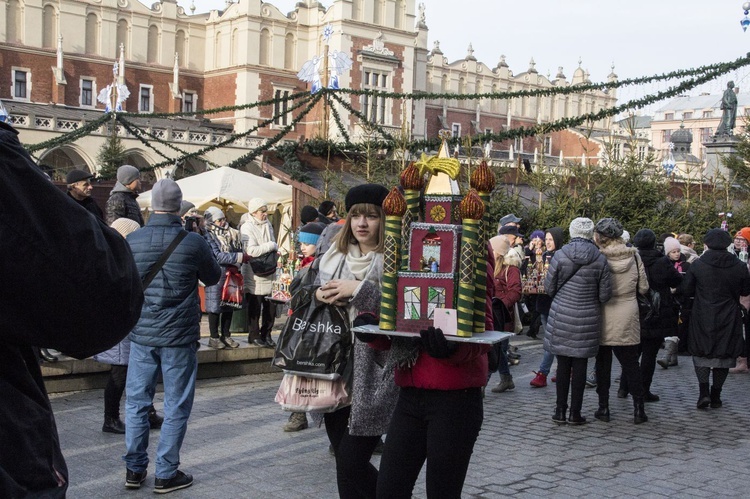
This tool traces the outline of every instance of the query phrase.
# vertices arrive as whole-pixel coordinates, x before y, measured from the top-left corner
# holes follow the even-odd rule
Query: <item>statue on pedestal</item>
[[[735,126],[738,100],[734,88],[734,82],[730,80],[727,84],[727,88],[723,94],[720,108],[723,110],[720,123],[715,135],[716,137],[723,136],[729,136],[733,135],[733,129]]]

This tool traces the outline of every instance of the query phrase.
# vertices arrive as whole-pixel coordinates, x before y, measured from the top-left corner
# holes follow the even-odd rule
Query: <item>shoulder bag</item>
[[[188,232],[183,230],[181,230],[168,246],[154,265],[150,268],[148,273],[144,277],[142,283],[142,289],[145,291],[151,283],[160,269],[162,268],[172,253],[183,239],[187,236]]]

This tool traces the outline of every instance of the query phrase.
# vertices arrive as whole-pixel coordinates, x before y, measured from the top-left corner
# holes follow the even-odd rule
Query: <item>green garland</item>
[[[346,109],[356,117],[363,122],[367,122],[371,124],[376,131],[384,138],[389,142],[395,142],[395,138],[388,132],[379,124],[368,120],[366,116],[356,109],[349,103],[340,98],[338,95],[332,94],[330,95]]]
[[[156,149],[156,148],[140,136],[136,135],[139,140],[146,145],[151,148],[168,161],[173,162],[191,153],[177,147],[170,143],[160,138],[153,133],[130,122],[118,115],[117,120],[127,127],[130,126],[142,134],[146,135],[156,142],[181,154],[182,156],[175,159],[170,158]],[[201,157],[200,159],[210,165],[217,168],[221,166],[205,158]]]
[[[226,140],[206,147],[194,153],[189,153],[173,146],[131,122],[127,122],[132,129],[139,130],[156,141],[182,154],[179,158],[169,159],[155,165],[151,169],[167,165],[177,160],[198,157],[231,143],[273,123],[280,115],[289,113],[309,103],[302,115],[306,115],[322,96],[340,103],[344,108],[361,121],[368,121],[365,116],[342,98],[343,94],[382,97],[415,101],[429,99],[449,99],[464,100],[487,99],[495,100],[563,94],[577,94],[585,92],[692,76],[692,78],[672,87],[668,90],[629,101],[623,104],[572,118],[566,118],[528,128],[522,127],[494,134],[482,134],[472,138],[472,144],[490,140],[500,141],[512,138],[538,135],[577,126],[588,121],[595,121],[618,114],[624,110],[639,108],[676,95],[729,72],[750,64],[750,54],[731,62],[711,64],[694,69],[675,71],[658,75],[601,83],[508,92],[466,94],[416,92],[412,94],[371,90],[338,89],[333,90],[325,88],[314,96],[305,91],[282,97],[241,105],[229,106],[192,112],[164,113],[116,113],[114,119],[122,118],[163,118],[205,115],[248,109],[301,99],[285,112],[263,121],[248,131],[238,134],[231,134]],[[30,154],[38,151],[58,147],[74,141],[95,131],[112,117],[112,113],[105,113],[99,118],[71,132],[37,144],[23,145]],[[276,143],[300,121],[299,117],[262,146],[254,149],[242,158],[255,157]],[[336,125],[345,141],[345,147],[351,150],[361,150],[361,145],[353,144],[340,115],[332,104],[331,109]],[[373,123],[374,128],[384,139],[377,147],[393,150],[395,140],[391,134],[377,123]],[[411,151],[436,147],[439,143],[438,139],[411,141],[408,146]],[[129,130],[140,141],[153,149],[141,135]],[[169,157],[157,151],[164,159]],[[456,138],[450,142],[455,145]]]
[[[358,95],[364,95],[416,101],[442,99],[467,100],[489,99],[494,100],[506,100],[515,98],[526,97],[577,94],[591,91],[620,88],[620,87],[694,76],[717,71],[721,74],[750,65],[750,53],[731,62],[711,64],[694,69],[675,71],[658,75],[605,82],[573,85],[569,86],[507,92],[498,92],[469,94],[418,92],[414,93],[403,93],[364,89],[321,89],[325,92]]]
[[[329,105],[336,124],[339,131],[347,144],[351,142],[350,136],[344,126],[341,118],[333,103],[329,101]]]
[[[281,132],[272,138],[267,140],[264,144],[255,148],[248,153],[228,164],[227,166],[234,168],[238,168],[253,160],[259,155],[268,150],[279,141],[287,134],[312,110],[323,95],[322,93],[317,93],[312,99],[309,105],[291,122],[281,130]]]
[[[638,109],[668,98],[673,97],[715,78],[729,70],[717,70],[689,80],[687,80],[666,90],[637,99],[633,99],[618,106],[603,109],[595,113],[590,113],[571,118],[563,118],[554,122],[544,123],[531,127],[521,127],[497,133],[487,133],[471,137],[471,144],[474,145],[489,141],[502,141],[519,137],[537,136],[578,126],[586,122],[593,122],[616,115],[628,109]],[[435,149],[440,143],[440,139],[427,139],[411,142],[408,146],[412,152],[426,149]],[[459,142],[460,138],[452,138],[447,143],[454,145]]]
[[[111,113],[106,113],[99,118],[75,130],[49,140],[35,144],[28,145],[24,145],[24,147],[29,154],[45,149],[49,149],[61,146],[78,139],[89,134],[103,125],[111,118]]]
[[[170,159],[169,157],[159,150],[152,144],[142,137],[146,130],[142,130],[133,126],[128,122],[120,117],[116,117],[117,121],[133,136],[139,140],[142,144],[151,149],[164,159]]]
[[[217,108],[187,112],[161,113],[136,113],[128,112],[118,113],[127,117],[150,118],[194,117],[198,115],[208,115],[226,112],[252,109],[258,107],[272,105],[282,102],[296,100],[302,98],[309,98],[310,94],[307,90],[283,97],[270,99],[246,104],[230,106],[225,106]]]
[[[255,132],[259,129],[267,126],[274,122],[280,115],[275,115],[261,122],[247,131],[237,134],[232,134],[226,139],[216,144],[211,145],[192,153],[188,153],[181,157],[174,159],[184,160],[197,157],[225,146],[235,141],[239,138],[247,136]],[[308,94],[306,99],[287,109],[286,114],[292,113],[295,110],[306,104],[314,105],[319,99],[321,94],[317,94],[313,97],[312,95]],[[279,140],[291,130],[291,126],[287,126],[280,131],[274,143]],[[168,165],[173,161],[157,163],[151,167],[153,169]],[[292,123],[296,123],[300,120],[293,120]],[[307,108],[304,114],[310,111]]]

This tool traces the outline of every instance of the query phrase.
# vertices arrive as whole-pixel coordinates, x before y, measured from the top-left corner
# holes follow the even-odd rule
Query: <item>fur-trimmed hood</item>
[[[636,264],[635,258],[634,257],[637,251],[636,247],[627,247],[624,243],[620,242],[600,249],[601,252],[607,259],[610,271],[613,274],[619,274],[627,272]]]

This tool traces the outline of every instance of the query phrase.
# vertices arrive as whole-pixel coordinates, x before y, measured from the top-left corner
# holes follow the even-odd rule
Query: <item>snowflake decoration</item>
[[[325,27],[323,31],[323,38],[326,43],[328,43],[333,34],[333,29],[330,23],[325,26]]]

